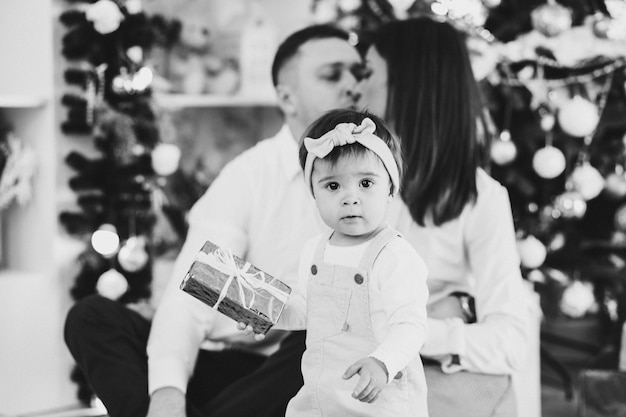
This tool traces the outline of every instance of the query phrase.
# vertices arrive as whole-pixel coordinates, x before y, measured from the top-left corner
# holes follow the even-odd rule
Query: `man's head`
[[[355,89],[363,67],[360,55],[349,42],[349,34],[341,29],[328,25],[317,25],[305,28],[290,35],[278,48],[272,67],[272,77],[277,93],[279,105],[284,113],[288,124],[296,138],[300,136],[306,127],[324,112],[337,108],[356,108],[359,96]]]

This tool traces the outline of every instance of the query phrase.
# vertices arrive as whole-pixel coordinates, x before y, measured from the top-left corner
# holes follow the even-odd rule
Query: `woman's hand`
[[[238,322],[237,325],[238,330],[240,330],[244,332],[244,334],[249,335],[255,332],[252,326],[248,324],[242,322]],[[261,341],[265,338],[265,334],[263,334],[255,333],[254,336],[255,340],[260,341]]]
[[[466,323],[470,323],[475,322],[475,314],[472,303],[471,296],[458,294],[452,294],[432,304],[428,305],[427,310],[427,314],[429,318],[438,319],[443,319],[455,317],[461,318]]]
[[[347,369],[343,375],[343,379],[349,379],[356,374],[360,375],[359,380],[352,394],[353,398],[363,402],[371,403],[376,400],[377,396],[387,383],[387,370],[384,364],[375,358],[367,357],[356,362]]]

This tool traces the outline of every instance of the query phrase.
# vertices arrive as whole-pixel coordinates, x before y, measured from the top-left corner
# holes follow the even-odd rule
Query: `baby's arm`
[[[272,329],[285,330],[304,330],[306,326],[307,282],[310,267],[318,239],[312,239],[307,242],[302,250],[299,263],[298,274],[295,286],[293,287],[286,304],[277,322]],[[239,322],[237,326],[241,330],[246,334],[253,334],[253,328],[248,323]],[[259,340],[263,340],[264,334],[255,334],[255,339]]]
[[[363,362],[374,364],[383,370],[385,376],[378,392],[416,357],[425,340],[426,316],[426,306],[428,295],[426,280],[428,272],[425,264],[409,243],[402,239],[395,239],[381,253],[373,266],[371,287],[379,301],[380,306],[384,314],[372,315],[386,318],[385,333],[381,334],[382,342],[368,358],[361,359],[348,368],[344,376],[355,374],[351,370]],[[376,381],[368,384],[365,380],[373,366],[369,367],[360,373],[360,380],[355,389],[355,398],[369,398],[366,391],[357,392],[357,388],[368,387]]]

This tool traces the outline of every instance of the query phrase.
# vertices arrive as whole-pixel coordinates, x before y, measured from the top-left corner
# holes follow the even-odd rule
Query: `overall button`
[[[364,280],[363,276],[360,274],[356,274],[354,278],[354,280],[358,285],[362,284]]]
[[[311,268],[311,273],[314,275],[318,274],[317,273],[317,267],[316,265],[312,265]]]

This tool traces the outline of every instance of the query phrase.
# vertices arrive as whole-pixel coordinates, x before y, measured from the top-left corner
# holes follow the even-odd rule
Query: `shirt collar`
[[[290,180],[298,176],[302,176],[302,169],[299,162],[299,146],[286,123],[276,135],[276,137],[280,144],[280,157],[282,161],[282,164],[286,177]]]

